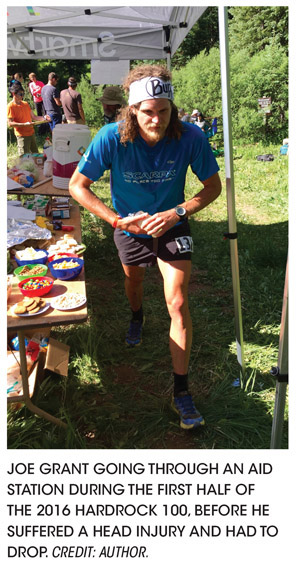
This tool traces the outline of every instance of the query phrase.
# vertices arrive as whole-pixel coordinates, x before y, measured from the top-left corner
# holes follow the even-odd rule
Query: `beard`
[[[152,128],[148,127],[143,128],[142,126],[142,131],[146,139],[151,142],[156,143],[163,139],[165,135],[167,127]]]

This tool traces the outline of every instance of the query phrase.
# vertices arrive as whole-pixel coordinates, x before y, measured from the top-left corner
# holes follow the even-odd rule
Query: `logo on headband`
[[[146,90],[149,96],[154,98],[155,97],[166,97],[170,99],[173,99],[173,91],[172,86],[170,82],[165,83],[160,79],[156,78],[152,78],[147,81],[146,86]]]

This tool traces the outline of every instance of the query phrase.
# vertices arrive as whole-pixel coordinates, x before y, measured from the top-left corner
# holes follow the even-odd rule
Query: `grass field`
[[[33,415],[23,407],[8,409],[8,447],[12,449],[149,449],[269,449],[275,394],[275,381],[270,373],[271,367],[277,365],[278,346],[287,252],[288,226],[288,156],[280,156],[279,146],[237,146],[234,151],[234,170],[241,293],[246,371],[245,381],[238,387],[232,385],[239,376],[239,367],[236,357],[233,299],[229,244],[222,236],[228,229],[223,156],[218,158],[223,186],[222,197],[190,220],[195,249],[189,297],[194,330],[190,369],[191,390],[197,405],[207,422],[203,430],[193,433],[182,431],[170,406],[172,388],[171,367],[168,345],[169,319],[164,301],[161,277],[156,267],[146,271],[144,306],[146,323],[141,347],[131,350],[125,348],[124,339],[130,316],[129,308],[123,290],[123,273],[112,238],[113,228],[82,209],[83,242],[87,245],[85,264],[89,318],[87,322],[79,326],[53,328],[52,336],[70,345],[70,365],[68,379],[49,377],[38,385],[35,402],[42,408],[68,422],[67,431]],[[95,191],[109,206],[110,202],[109,179],[107,174],[93,186]],[[189,171],[186,186],[186,198],[195,195],[199,182]],[[276,158],[271,162],[258,162],[255,155],[272,152]],[[288,447],[287,427],[287,402],[282,447]],[[9,159],[13,158],[14,148],[9,146]]]

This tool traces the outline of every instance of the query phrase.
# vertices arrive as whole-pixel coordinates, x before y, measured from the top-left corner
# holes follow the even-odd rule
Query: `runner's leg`
[[[133,311],[139,310],[142,305],[143,295],[143,283],[145,272],[145,267],[122,265],[125,275],[125,290],[130,306]]]
[[[187,374],[192,340],[192,323],[188,303],[188,286],[191,270],[191,261],[183,260],[177,261],[165,262],[158,258],[158,265],[164,281],[164,293],[169,314],[171,318],[170,334],[170,349],[174,373],[181,375]]]

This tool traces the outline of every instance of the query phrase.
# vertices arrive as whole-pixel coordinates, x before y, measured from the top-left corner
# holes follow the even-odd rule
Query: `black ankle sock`
[[[135,311],[132,310],[132,320],[134,321],[138,321],[142,322],[143,320],[143,310],[142,305],[139,310]]]
[[[181,375],[176,373],[173,373],[174,379],[174,396],[178,395],[180,392],[187,391],[188,389],[188,374]]]

